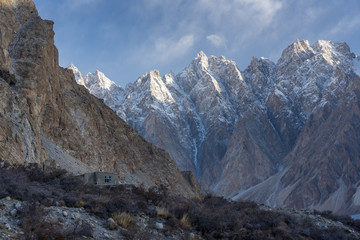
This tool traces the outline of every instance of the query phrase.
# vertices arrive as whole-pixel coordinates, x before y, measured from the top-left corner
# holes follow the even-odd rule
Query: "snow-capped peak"
[[[317,40],[313,45],[314,49],[316,49],[318,51],[326,51],[328,52],[332,50],[332,45],[331,41],[325,40]]]
[[[81,85],[85,85],[85,83],[80,71],[79,70],[75,65],[71,63],[68,67],[68,69],[72,70],[74,74],[76,82]]]
[[[336,51],[333,45],[330,41],[321,40],[317,40],[313,46],[317,53],[322,55],[327,62],[331,65],[337,64],[336,63],[334,60],[334,56],[337,55]]]
[[[296,40],[295,42],[291,44],[283,51],[281,56],[279,60],[278,61],[279,67],[283,67],[286,68],[290,63],[295,70],[296,66],[307,59],[311,58],[315,53],[315,52],[307,40]]]
[[[202,51],[200,51],[197,55],[195,59],[202,58],[207,58],[206,54]]]
[[[79,72],[79,69],[72,63],[70,63],[70,64],[67,68],[77,72]]]
[[[298,54],[304,52],[309,51],[307,50],[311,49],[310,45],[308,41],[309,40],[298,40],[298,39],[290,46],[292,46],[294,53]]]
[[[195,59],[195,63],[197,67],[203,70],[207,69],[208,67],[208,58],[203,51],[200,51],[196,57]]]
[[[147,73],[145,74],[138,79],[135,84],[135,88],[134,90],[138,91],[142,91],[142,93],[149,91],[151,96],[152,96],[156,99],[161,102],[169,102],[171,103],[176,102],[175,101],[168,89],[166,85],[166,82],[170,82],[169,83],[173,82],[172,76],[171,75],[167,75],[162,78],[158,70],[154,70]]]
[[[98,70],[94,73],[88,73],[83,79],[80,72],[78,68],[72,64],[67,68],[73,70],[76,80],[79,85],[83,85],[90,93],[99,98],[104,99],[106,105],[113,109],[114,109],[119,105],[122,100],[124,94],[124,90],[118,85],[106,77],[103,73]]]
[[[171,73],[167,74],[165,74],[164,77],[165,83],[166,85],[173,84],[174,84],[174,75]]]
[[[110,89],[111,87],[116,84],[105,76],[106,75],[98,70],[97,69],[95,73],[88,73],[85,77],[85,83],[89,84],[89,85],[93,86],[94,84],[103,89],[111,90]]]
[[[159,71],[155,69],[142,75],[142,76],[137,79],[135,83],[136,87],[141,87],[141,89],[143,85],[148,84],[146,85],[150,84],[151,81],[157,81],[157,79],[161,78]]]

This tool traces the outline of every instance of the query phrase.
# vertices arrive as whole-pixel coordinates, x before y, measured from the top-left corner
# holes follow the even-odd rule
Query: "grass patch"
[[[183,215],[180,220],[180,226],[183,228],[189,228],[191,225],[190,219],[187,213],[183,214]]]
[[[84,203],[86,202],[82,200],[78,200],[77,202],[76,200],[75,206],[76,208],[80,208],[84,207],[86,203]]]
[[[158,207],[157,210],[157,215],[158,217],[162,217],[166,219],[170,218],[171,214],[168,210],[168,209],[162,207]]]
[[[120,226],[124,228],[129,228],[133,223],[133,218],[130,214],[126,212],[121,212],[123,213],[116,213],[112,214],[112,217],[116,223]]]

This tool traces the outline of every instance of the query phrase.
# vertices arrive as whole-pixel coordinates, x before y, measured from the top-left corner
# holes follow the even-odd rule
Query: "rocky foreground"
[[[102,187],[91,185],[84,185],[77,177],[67,176],[61,171],[44,173],[34,166],[24,167],[10,167],[2,162],[0,173],[0,239],[360,239],[360,220],[353,220],[347,216],[340,216],[334,215],[329,212],[304,211],[287,209],[275,209],[249,202],[237,201],[229,201],[223,198],[209,195],[201,199],[187,199],[170,194],[165,187],[153,188],[148,190],[130,185],[123,185]]]

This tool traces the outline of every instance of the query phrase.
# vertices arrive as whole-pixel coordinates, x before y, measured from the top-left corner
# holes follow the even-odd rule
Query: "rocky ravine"
[[[277,64],[265,58],[253,58],[248,68],[240,72],[235,63],[222,57],[206,56],[202,51],[190,65],[177,75],[168,74],[161,77],[159,71],[153,71],[142,76],[135,82],[122,89],[99,72],[88,74],[84,79],[74,65],[70,67],[76,73],[78,83],[85,85],[94,95],[104,99],[107,104],[149,141],[168,151],[181,169],[193,170],[204,188],[226,197],[256,200],[274,206],[288,206],[302,208],[330,209],[337,212],[352,213],[360,211],[358,184],[360,180],[359,97],[359,59],[346,44],[320,40],[311,45],[305,40],[297,40],[284,50]]]
[[[56,165],[67,166],[67,170],[73,170],[72,164],[76,163],[76,172],[82,172],[92,170],[118,171],[124,183],[141,184],[147,187],[163,184],[174,192],[188,196],[197,196],[196,192],[184,178],[176,165],[166,152],[145,141],[136,131],[121,119],[99,99],[93,96],[82,86],[76,84],[72,71],[58,67],[58,53],[54,43],[53,22],[40,19],[34,4],[31,0],[0,0],[0,100],[0,158],[14,164],[37,163],[49,167]]]

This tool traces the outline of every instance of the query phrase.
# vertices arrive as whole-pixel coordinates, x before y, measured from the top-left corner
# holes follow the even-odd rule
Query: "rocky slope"
[[[177,75],[168,74],[161,77],[159,72],[153,71],[142,76],[134,84],[129,84],[117,94],[110,90],[105,95],[118,97],[108,101],[114,111],[137,130],[146,139],[159,147],[167,150],[180,168],[193,171],[204,188],[227,197],[255,200],[273,206],[289,206],[301,208],[331,209],[339,212],[354,213],[360,211],[358,184],[360,180],[359,171],[360,158],[359,151],[359,59],[346,44],[320,40],[311,45],[306,40],[297,40],[284,50],[277,64],[265,58],[253,58],[248,68],[240,72],[235,63],[222,57],[207,56],[201,51],[193,62]],[[104,98],[104,88],[97,84],[86,87],[97,97]],[[103,89],[94,91],[95,87]],[[85,85],[78,79],[78,83]]]
[[[164,188],[147,190],[130,185],[105,186],[85,185],[78,178],[65,176],[59,171],[44,174],[41,170],[34,168],[26,168],[22,167],[13,168],[0,168],[0,239],[131,239],[279,239],[360,239],[360,220],[354,220],[347,216],[340,216],[327,212],[310,211],[286,209],[277,209],[258,205],[252,202],[236,201],[230,201],[223,198],[209,195],[201,199],[187,199],[182,197],[169,195]]]
[[[41,19],[38,14],[33,2],[29,0],[0,0],[0,60],[0,158],[8,161],[13,164],[37,163],[44,166],[49,167],[56,165],[65,166],[77,162],[78,172],[84,172],[92,169],[118,172],[123,182],[135,184],[144,184],[145,188],[157,185],[164,185],[174,192],[188,196],[196,196],[197,194],[186,181],[173,161],[166,152],[145,141],[136,131],[121,119],[99,99],[91,95],[84,87],[77,84],[72,71],[58,66],[58,53],[54,43],[53,22]]]

